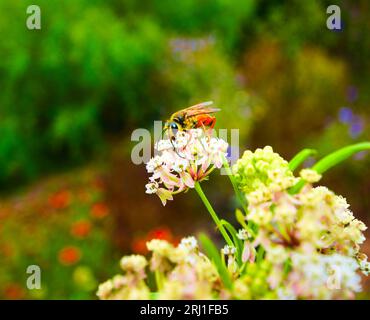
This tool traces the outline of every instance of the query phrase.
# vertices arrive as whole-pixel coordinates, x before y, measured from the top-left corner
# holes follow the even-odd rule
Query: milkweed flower
[[[126,273],[123,275],[119,274],[99,285],[97,295],[100,299],[104,300],[108,299],[113,300],[123,299],[128,300],[145,299],[149,299],[149,289],[144,281],[146,277],[145,268],[148,263],[145,257],[140,255],[129,255],[131,256],[126,256],[121,259],[120,263],[121,269]]]
[[[270,200],[276,192],[284,190],[294,185],[298,180],[289,169],[288,162],[282,158],[279,154],[273,152],[273,149],[269,146],[267,146],[262,149],[258,148],[254,153],[249,150],[245,151],[241,159],[238,160],[232,168],[234,176],[239,188],[245,195],[249,203],[253,204],[257,204],[267,200]]]
[[[144,256],[138,255],[132,255],[130,256],[126,256],[121,259],[120,264],[121,268],[126,271],[129,272],[139,273],[143,272],[147,264],[147,262]]]
[[[179,245],[175,246],[164,240],[154,239],[146,243],[151,255],[149,261],[143,256],[136,255],[126,256],[122,258],[120,263],[124,273],[115,276],[100,285],[97,292],[97,296],[101,299],[149,299],[149,288],[144,281],[146,277],[145,268],[148,264],[151,271],[160,273],[161,283],[161,287],[158,292],[158,299],[211,299],[218,288],[220,281],[216,268],[208,258],[199,251],[198,244],[194,237],[189,237],[181,240]]]
[[[236,272],[237,270],[237,266],[235,254],[236,254],[236,248],[232,246],[226,245],[221,249],[221,253],[222,253],[224,259],[227,258],[227,266],[229,270],[232,274]]]
[[[194,129],[186,131],[178,131],[173,141],[166,139],[158,141],[155,145],[158,154],[149,160],[146,165],[146,169],[148,173],[152,174],[146,186],[146,194],[156,194],[161,200],[164,206],[168,200],[173,200],[173,195],[195,187],[195,182],[205,180],[212,171],[216,168],[221,168],[227,153],[228,144],[224,140],[207,135],[202,129]]]
[[[322,177],[321,175],[314,170],[306,168],[301,170],[300,173],[301,178],[310,183],[314,183],[319,181]]]
[[[162,239],[154,239],[146,243],[151,257],[131,256],[122,258],[121,264],[124,274],[116,276],[101,285],[97,294],[102,299],[211,299],[341,299],[354,298],[356,293],[362,291],[360,272],[369,275],[370,267],[367,256],[360,251],[360,246],[365,240],[366,225],[355,217],[346,199],[323,186],[312,186],[322,178],[315,170],[303,169],[296,178],[287,161],[269,147],[245,152],[232,169],[233,176],[231,181],[235,190],[239,192],[238,198],[243,205],[244,213],[237,209],[236,217],[242,228],[237,231],[230,223],[221,223],[197,182],[206,179],[211,171],[222,166],[228,145],[221,140],[205,136],[200,130],[191,132],[179,132],[174,141],[162,140],[155,145],[159,153],[147,163],[147,169],[152,175],[147,186],[147,193],[157,194],[164,204],[177,193],[195,187],[227,243],[220,251],[220,257],[206,241],[202,244],[209,254],[209,258],[201,252],[194,237],[183,238],[177,246]],[[146,278],[149,273],[154,278],[156,291],[151,293]],[[224,224],[232,238],[222,229]],[[294,187],[302,182],[305,182],[301,188]],[[243,203],[243,195],[247,201]]]
[[[300,175],[308,184],[297,193],[290,192],[290,188],[300,180],[293,175],[286,161],[273,151],[271,147],[266,147],[253,152],[247,151],[233,168],[237,183],[249,202],[246,220],[258,226],[258,231],[253,239],[249,239],[248,231],[239,231],[238,238],[245,241],[243,255],[248,256],[248,242],[251,249],[261,245],[265,251],[264,260],[270,265],[271,271],[267,278],[270,290],[274,290],[278,298],[328,299],[335,298],[353,298],[355,293],[361,291],[359,270],[368,275],[369,267],[366,256],[360,252],[360,245],[366,240],[363,232],[367,228],[363,222],[355,218],[346,199],[323,186],[312,187],[312,183],[319,181],[321,177],[316,171],[309,169],[301,170]],[[253,264],[253,259],[248,261]]]
[[[295,298],[322,299],[345,298],[354,298],[354,292],[361,292],[361,277],[356,273],[358,266],[356,259],[335,253],[330,255],[324,255],[316,253],[308,254],[304,254],[295,252],[292,256],[292,267],[293,271],[289,274],[287,281]]]

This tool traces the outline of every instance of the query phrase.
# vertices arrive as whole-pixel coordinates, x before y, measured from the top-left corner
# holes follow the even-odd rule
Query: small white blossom
[[[158,168],[162,165],[163,161],[161,157],[157,155],[149,160],[150,161],[146,164],[146,168],[148,172],[148,173],[152,173]]]
[[[173,147],[173,146],[170,140],[168,139],[164,139],[166,140],[159,140],[155,145],[155,149],[159,151],[163,151],[165,150],[172,149]]]
[[[224,255],[232,255],[236,253],[236,248],[232,246],[226,245],[221,249],[221,250]]]
[[[196,241],[195,237],[187,237],[182,239],[179,245],[180,248],[188,249],[192,251],[193,250],[195,250],[198,246],[197,239]]]
[[[310,169],[302,169],[300,172],[300,174],[301,178],[310,183],[314,183],[319,181],[322,177],[317,171]]]
[[[147,184],[146,185],[146,193],[149,194],[153,194],[157,193],[158,187],[158,183],[154,181],[155,182],[151,182]]]
[[[243,229],[239,229],[238,232],[237,237],[242,240],[246,240],[251,237],[251,236],[247,230]]]

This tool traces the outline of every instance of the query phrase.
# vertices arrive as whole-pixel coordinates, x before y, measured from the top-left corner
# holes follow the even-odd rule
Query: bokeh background
[[[347,144],[370,139],[370,95],[370,3],[366,0],[336,1],[342,12],[342,31],[331,31],[326,28],[326,8],[332,1],[198,0],[101,0],[21,1],[1,0],[0,8],[0,299],[94,299],[97,285],[117,272],[119,258],[127,252],[145,253],[145,240],[157,237],[176,243],[180,237],[204,230],[217,237],[205,208],[193,192],[180,195],[164,208],[157,197],[145,194],[146,173],[144,165],[136,166],[131,162],[130,153],[136,142],[131,142],[131,131],[137,128],[153,128],[153,120],[166,119],[172,112],[201,101],[213,100],[223,110],[218,116],[218,128],[239,128],[241,150],[270,145],[288,160],[303,147],[317,148],[321,156]],[[322,182],[348,199],[356,216],[370,224],[370,155],[362,153],[326,174]],[[235,203],[227,177],[216,174],[203,186],[216,209],[232,220]],[[32,264],[40,265],[42,272],[42,290],[26,290],[26,267]],[[31,31],[26,28],[26,7],[31,4],[40,5],[42,17],[42,30]],[[364,251],[370,253],[370,242],[366,241]],[[367,297],[368,285],[362,297]]]

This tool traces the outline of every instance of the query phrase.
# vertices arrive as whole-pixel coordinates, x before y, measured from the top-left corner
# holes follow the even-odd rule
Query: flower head
[[[302,169],[300,172],[300,176],[306,181],[310,183],[314,183],[319,181],[320,180],[322,176],[317,172],[315,170],[309,169]]]
[[[232,168],[237,183],[240,189],[244,192],[249,203],[254,204],[260,203],[271,199],[273,195],[294,185],[298,180],[289,169],[288,162],[282,158],[279,154],[273,152],[273,150],[269,145],[262,149],[257,149],[254,153],[250,151],[245,151],[241,159],[240,158]]]
[[[168,200],[173,200],[173,195],[185,191],[190,188],[194,188],[195,182],[204,180],[212,172],[214,168],[221,168],[227,153],[228,144],[224,140],[208,136],[202,129],[193,129],[186,131],[177,131],[174,141],[168,140],[161,140],[156,143],[155,149],[160,153],[149,160],[146,166],[147,172],[152,174],[146,187],[146,193],[151,194],[157,194],[164,206]]]
[[[129,256],[126,256],[121,259],[120,264],[121,267],[124,271],[138,273],[143,271],[147,264],[147,262],[144,256],[138,255],[133,255]]]

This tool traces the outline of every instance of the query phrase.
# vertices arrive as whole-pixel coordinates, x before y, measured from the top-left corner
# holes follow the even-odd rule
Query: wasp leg
[[[180,155],[177,150],[173,142],[174,139],[170,139],[171,143],[173,147],[173,149],[177,155],[183,159],[187,159],[186,158]]]

